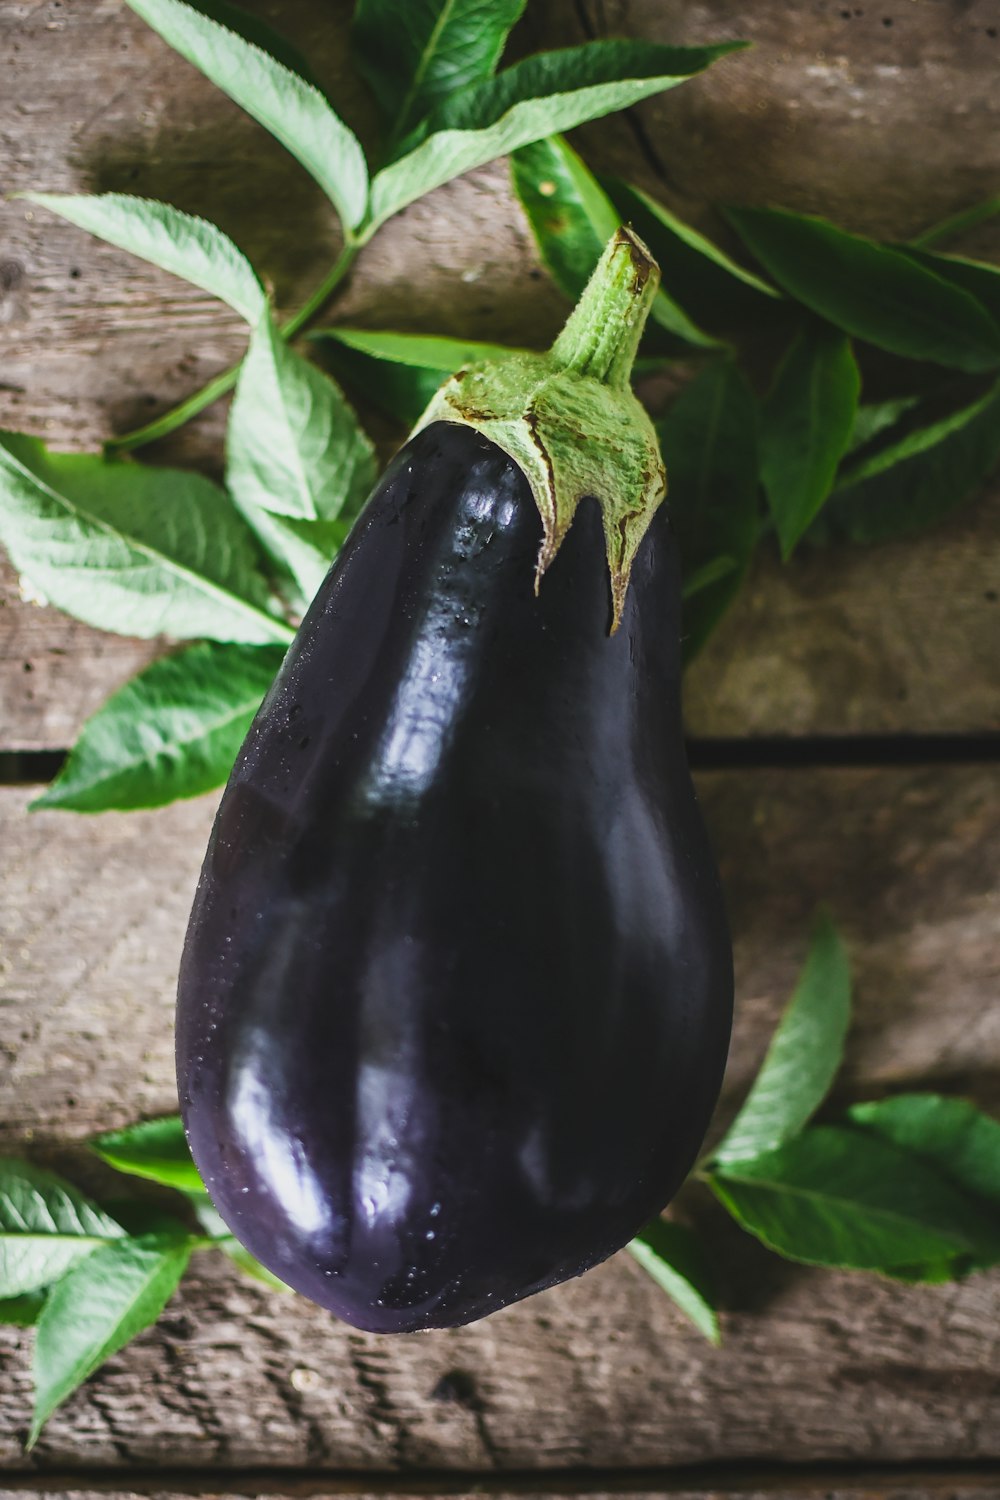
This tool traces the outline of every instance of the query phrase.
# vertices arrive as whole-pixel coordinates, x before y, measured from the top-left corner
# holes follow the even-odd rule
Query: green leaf
[[[877,1133],[895,1145],[920,1157],[968,1193],[1000,1202],[1000,1122],[982,1113],[967,1101],[925,1093],[916,1093],[855,1105],[849,1110],[849,1119],[855,1124]]]
[[[227,443],[227,480],[238,506],[250,518],[260,509],[302,519],[334,519],[357,492],[367,492],[375,476],[374,450],[336,385],[323,372],[289,348],[267,313],[255,330],[240,374],[230,418]]]
[[[98,1250],[66,1275],[51,1291],[37,1325],[34,1359],[35,1407],[27,1447],[34,1446],[46,1421],[60,1404],[118,1350],[157,1319],[181,1279],[189,1258],[191,1241],[154,1235],[136,1239],[127,1238]]]
[[[281,662],[282,648],[200,643],[156,661],[109,698],[86,724],[59,775],[29,807],[92,812],[158,807],[183,798],[198,796],[225,783],[258,707]]]
[[[187,0],[192,8],[224,26],[275,59],[321,92],[326,92],[314,74],[304,55],[290,42],[261,19],[227,0]]]
[[[0,1325],[20,1327],[32,1327],[37,1321],[45,1302],[45,1294],[41,1292],[33,1292],[16,1297],[0,1299]]]
[[[513,184],[529,221],[542,261],[558,286],[574,303],[578,300],[606,244],[621,224],[620,215],[584,162],[560,136],[529,144],[511,155]],[[701,331],[660,286],[650,312],[654,321],[671,333],[698,347],[716,347],[717,341]]]
[[[401,146],[399,157],[379,172],[372,182],[371,217],[375,226],[417,198],[464,172],[535,141],[623,108],[684,81],[742,43],[733,43],[701,48],[675,48],[635,41],[602,41],[535,55],[488,79],[452,93]]]
[[[129,6],[178,51],[276,137],[318,183],[337,210],[347,230],[353,230],[361,223],[367,208],[368,171],[360,144],[319,91],[247,39],[179,0],[128,0]]]
[[[659,1218],[650,1222],[626,1247],[642,1267],[675,1302],[709,1341],[715,1345],[721,1344],[721,1334],[711,1286],[699,1241],[691,1231],[676,1223]]]
[[[267,583],[258,569],[250,534],[223,491],[199,474],[108,461],[96,455],[52,454],[39,440],[0,431],[0,538],[15,565],[53,605],[96,627],[148,638],[164,633],[178,638],[203,637],[252,643],[287,642],[293,633],[284,621],[269,615]]]
[[[959,256],[923,252],[907,247],[900,247],[919,265],[973,296],[996,322],[1000,322],[1000,266]]]
[[[227,483],[237,505],[278,567],[297,601],[309,601],[320,584],[343,538],[344,528],[337,523],[343,512],[354,514],[376,478],[375,451],[337,385],[320,370],[289,348],[267,312],[253,335],[241,372],[230,414],[227,438]]]
[[[187,1193],[204,1193],[204,1186],[191,1157],[180,1116],[175,1115],[142,1122],[118,1131],[103,1134],[90,1142],[91,1149],[106,1162],[120,1172],[141,1177]]]
[[[987,393],[959,412],[915,426],[910,426],[894,441],[890,440],[845,470],[823,512],[821,524],[829,534],[868,544],[912,534],[944,518],[973,492],[1000,461],[1000,381]]]
[[[859,405],[856,409],[846,452],[850,454],[865,446],[881,433],[895,425],[901,417],[915,406],[920,398],[911,396],[874,403]]]
[[[57,1280],[78,1260],[125,1233],[120,1225],[78,1190],[55,1175],[17,1160],[0,1159],[0,1298],[10,1299],[38,1290]]]
[[[224,301],[252,325],[258,320],[266,301],[264,291],[250,263],[229,238],[212,223],[156,201],[114,193],[92,196],[27,193],[19,195],[48,209],[93,234],[184,279]]]
[[[760,475],[779,538],[783,557],[786,561],[831,492],[839,463],[850,440],[860,389],[860,377],[848,338],[823,324],[807,324],[795,338],[779,367],[772,387],[762,407],[760,438]]]
[[[711,559],[687,575],[684,580],[682,588],[682,598],[687,599],[732,574],[739,566],[737,559],[728,555],[721,555]]]
[[[357,0],[351,38],[357,68],[371,88],[394,137],[400,137],[452,93],[493,73],[510,31],[524,10],[525,0],[409,0],[402,6],[395,0]]]
[[[338,327],[318,330],[309,336],[319,343],[322,359],[335,376],[375,406],[410,429],[415,424],[442,383],[457,370],[478,362],[526,352],[520,349],[483,342],[465,341],[438,336]]]
[[[807,1263],[844,1268],[882,1270],[948,1261],[993,1260],[1000,1247],[1000,1225],[918,1158],[867,1132],[825,1127],[809,1129],[777,1150],[750,1160],[725,1163],[707,1179],[714,1192],[743,1227],[781,1255]]]
[[[601,180],[623,221],[631,223],[660,264],[665,290],[699,325],[711,328],[775,317],[775,301],[782,301],[782,294],[751,271],[737,263],[708,238],[673,214],[666,206],[639,189],[616,179]]]
[[[727,215],[755,257],[786,292],[842,330],[890,352],[968,371],[993,370],[1000,364],[1000,328],[973,296],[919,265],[907,254],[842,231],[823,219],[776,210],[730,210]]]
[[[511,155],[512,181],[531,228],[543,264],[560,290],[576,303],[606,244],[621,222],[617,211],[576,152],[560,137],[552,137],[524,146]]]
[[[851,984],[848,956],[830,916],[822,911],[817,920],[809,952],[793,995],[776,1030],[760,1070],[737,1117],[712,1157],[716,1163],[726,1164],[752,1158],[782,1145],[801,1130],[825,1097],[841,1063],[850,1018]]]
[[[1000,195],[996,195],[980,203],[951,215],[914,237],[910,243],[913,247],[926,247],[938,243],[943,239],[953,237],[975,227],[1000,213]]]
[[[758,496],[755,401],[749,387],[730,360],[713,362],[685,388],[658,427],[668,479],[668,505],[679,544],[684,579],[694,579],[706,565],[716,566],[721,555],[734,564],[713,582],[688,593],[682,613],[684,657],[689,661],[705,642],[740,587],[754,549],[758,531]]]

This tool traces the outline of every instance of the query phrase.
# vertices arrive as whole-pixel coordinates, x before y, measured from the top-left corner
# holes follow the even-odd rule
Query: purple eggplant
[[[665,507],[646,518],[625,591],[612,589],[607,515],[597,499],[581,499],[536,592],[536,566],[548,529],[523,467],[467,422],[433,419],[395,456],[321,588],[249,733],[219,808],[193,909],[180,975],[177,1032],[178,1087],[192,1151],[215,1205],[238,1240],[284,1281],[354,1325],[383,1333],[459,1325],[582,1272],[623,1246],[675,1193],[696,1157],[721,1085],[732,1016],[731,952],[719,882],[687,768],[680,720],[679,571]]]

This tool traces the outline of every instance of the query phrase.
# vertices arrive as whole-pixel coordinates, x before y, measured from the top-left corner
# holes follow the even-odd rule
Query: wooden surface
[[[203,1254],[159,1325],[113,1359],[50,1423],[35,1455],[25,1457],[31,1334],[0,1328],[0,1496],[27,1495],[622,1494],[746,1497],[1000,1496],[1000,1272],[933,1289],[797,1268],[768,1255],[692,1189],[679,1205],[709,1244],[722,1295],[724,1348],[710,1349],[627,1256],[466,1330],[392,1340],[353,1332],[300,1300],[277,1297]],[[1000,765],[923,765],[917,738],[908,767],[704,772],[698,782],[723,872],[736,940],[739,1015],[717,1130],[737,1106],[795,979],[816,902],[828,900],[851,946],[857,1015],[835,1104],[919,1085],[965,1096],[1000,1114]],[[536,0],[514,38],[517,51],[618,32],[677,42],[750,35],[758,45],[692,84],[578,135],[595,166],[626,172],[717,233],[709,198],[814,208],[863,231],[902,234],[996,190],[1000,165],[996,0],[866,6]],[[116,1180],[84,1155],[87,1135],[172,1108],[172,993],[183,926],[212,812],[212,799],[130,817],[24,813],[29,788],[0,789],[0,1151],[26,1151],[107,1192]],[[765,549],[737,606],[688,678],[687,726],[697,736],[980,734],[1000,728],[1000,485],[922,538],[881,548],[804,553],[786,569]],[[0,191],[124,189],[214,216],[273,281],[281,308],[298,306],[329,264],[337,233],[319,192],[269,138],[115,0],[0,0]],[[240,354],[240,323],[211,299],[23,203],[0,204],[0,425],[36,432],[59,447],[89,446],[162,410]],[[343,321],[541,344],[566,312],[537,267],[501,163],[444,188],[379,232],[330,314]],[[160,648],[100,634],[21,599],[11,570],[0,568],[0,751],[65,748],[101,699]],[[372,140],[372,110],[345,63],[346,0],[256,0],[312,57],[351,124]],[[223,406],[148,455],[219,471]],[[997,230],[984,228],[967,248],[1000,257]]]
[[[205,1256],[160,1325],[117,1358],[49,1423],[38,1452],[44,1464],[325,1465],[335,1468],[534,1468],[734,1461],[937,1458],[951,1456],[1000,1458],[1000,1273],[974,1277],[962,1286],[918,1290],[791,1267],[767,1255],[692,1190],[686,1206],[710,1242],[722,1290],[725,1348],[710,1349],[625,1255],[576,1282],[460,1332],[393,1340],[356,1334],[302,1301],[272,1296]],[[720,1127],[752,1076],[802,959],[810,915],[820,898],[829,901],[849,941],[857,983],[857,1019],[839,1095],[842,1101],[917,1084],[970,1094],[987,1108],[1000,1108],[1000,1013],[997,1008],[1000,865],[1000,767],[942,769],[704,773],[698,782],[726,884],[736,939],[739,1011]],[[173,1106],[170,1003],[183,926],[212,810],[210,798],[157,813],[82,819],[52,812],[23,817],[24,791],[4,792],[3,928],[14,940],[4,954],[4,1121],[0,1147],[78,1166],[71,1141]],[[0,1463],[16,1467],[28,1403],[28,1334],[4,1331],[0,1342],[10,1353],[0,1385]],[[470,1378],[476,1400],[443,1402],[433,1394],[453,1369]]]

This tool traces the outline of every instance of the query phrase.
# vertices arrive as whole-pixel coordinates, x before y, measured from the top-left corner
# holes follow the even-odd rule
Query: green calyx
[[[536,573],[535,591],[572,523],[578,504],[586,496],[595,496],[601,506],[611,587],[613,633],[620,620],[632,562],[652,517],[666,493],[665,473],[653,424],[630,389],[630,376],[639,341],[659,280],[659,270],[649,251],[629,228],[621,228],[610,241],[572,314],[548,354],[513,356],[468,367],[452,376],[435,395],[414,431],[437,421],[460,422],[483,434],[514,460],[527,477],[544,526]]]

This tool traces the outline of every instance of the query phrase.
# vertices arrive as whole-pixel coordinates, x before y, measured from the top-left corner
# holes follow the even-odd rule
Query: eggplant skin
[[[584,1271],[622,1247],[675,1193],[694,1161],[720,1089],[732,1019],[731,949],[719,882],[687,770],[680,718],[679,581],[672,535],[661,506],[636,560],[620,629],[609,636],[610,594],[599,505],[586,499],[536,596],[533,589],[542,525],[523,472],[496,446],[464,425],[433,423],[394,458],[317,595],[247,737],[220,805],[192,911],[180,976],[177,1028],[178,1087],[193,1155],[219,1212],[244,1246],[288,1284],[358,1328],[389,1333],[460,1325]]]

